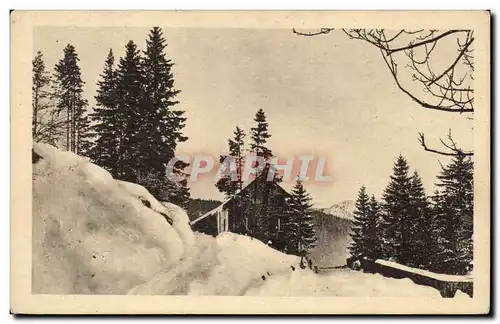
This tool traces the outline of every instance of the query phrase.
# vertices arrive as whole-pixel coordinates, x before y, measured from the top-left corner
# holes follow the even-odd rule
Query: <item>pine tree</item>
[[[268,125],[264,111],[260,108],[254,119],[256,123],[255,127],[252,127],[250,135],[251,139],[250,150],[255,156],[263,158],[265,161],[263,166],[258,165],[258,163],[254,166],[258,168],[262,167],[261,171],[257,172],[256,177],[259,181],[256,187],[258,194],[262,199],[255,203],[259,205],[255,209],[259,212],[255,214],[256,220],[256,225],[257,231],[261,233],[261,236],[272,237],[274,236],[273,229],[269,227],[277,221],[277,214],[273,210],[274,207],[270,206],[269,201],[269,194],[281,179],[277,172],[273,172],[274,176],[268,181],[268,174],[273,166],[270,165],[269,160],[272,156],[271,150],[266,147],[267,140],[271,137],[268,130]]]
[[[379,205],[374,196],[370,198],[366,192],[366,186],[361,186],[356,203],[356,209],[354,213],[354,219],[352,223],[350,236],[353,242],[349,247],[350,255],[358,259],[367,259],[373,261],[380,258],[381,250],[381,244],[379,234],[379,226],[380,210]]]
[[[222,155],[220,158],[220,162],[223,163],[228,161],[228,158],[232,160],[236,166],[236,180],[232,179],[230,173],[222,177],[217,181],[216,186],[219,190],[221,192],[225,193],[227,199],[232,196],[243,188],[243,181],[242,176],[244,161],[244,140],[246,135],[242,129],[237,126],[234,132],[234,138],[228,140],[229,151],[229,155]],[[229,170],[229,164],[227,167]]]
[[[356,201],[356,209],[354,212],[354,219],[352,223],[350,235],[353,243],[349,247],[350,255],[356,258],[361,258],[367,255],[366,231],[368,224],[368,220],[370,216],[370,202],[368,194],[366,192],[366,187],[362,186],[359,191],[357,200]]]
[[[91,128],[92,135],[96,137],[95,143],[88,154],[95,163],[111,172],[113,175],[117,175],[118,151],[120,134],[123,132],[123,125],[120,121],[118,107],[119,100],[118,93],[118,77],[117,72],[114,66],[115,61],[112,49],[110,49],[107,57],[105,63],[101,78],[97,83],[98,89],[95,98],[97,105],[90,117],[94,124]]]
[[[404,157],[400,154],[393,168],[393,173],[390,178],[390,182],[384,191],[382,196],[384,203],[381,223],[382,235],[382,254],[384,258],[405,264],[411,261],[412,257],[410,244],[411,226],[411,220],[409,219],[410,195],[409,191],[411,180],[410,176],[408,175],[409,169],[408,165]]]
[[[284,205],[279,208],[274,207],[276,208],[272,211],[276,214],[273,218],[278,217],[280,218],[280,225],[281,229],[278,233],[277,242],[277,249],[282,251],[288,254],[299,255],[299,240],[298,236],[299,230],[299,218],[297,212],[294,208],[292,203],[293,197],[286,197],[285,200]]]
[[[254,203],[247,206],[247,210],[245,214],[248,215],[254,215],[256,225],[253,233],[254,237],[267,244],[273,239],[273,235],[270,231],[270,219],[272,212],[267,204]]]
[[[380,222],[380,209],[379,204],[376,200],[374,195],[372,195],[369,205],[368,219],[367,220],[365,233],[366,255],[368,259],[373,260],[379,259],[381,256],[381,245],[379,224]]]
[[[471,159],[461,154],[454,157],[450,164],[442,168],[441,174],[437,178],[441,181],[436,185],[441,189],[439,198],[437,201],[437,221],[441,230],[444,239],[443,246],[443,264],[442,268],[448,273],[457,274],[465,274],[472,270],[473,250],[473,205],[474,201],[473,190],[473,163]]]
[[[89,153],[93,145],[91,141],[90,122],[88,112],[83,109],[77,112],[75,117],[78,121],[76,127],[76,146],[75,144],[76,153],[83,156],[89,156]],[[85,105],[88,106],[87,100],[85,100]]]
[[[234,139],[230,139],[228,142],[229,147],[230,155],[234,157],[236,165],[237,182],[236,184],[237,190],[241,190],[243,187],[243,180],[242,175],[244,163],[244,141],[246,134],[241,128],[237,126],[234,132]]]
[[[314,247],[317,240],[311,208],[313,206],[311,202],[312,200],[304,188],[301,181],[297,180],[292,190],[290,199],[288,203],[289,208],[295,213],[291,218],[292,222],[296,222],[297,226],[297,244],[298,242],[297,250],[300,256],[304,256]]]
[[[271,136],[268,129],[269,127],[266,116],[263,110],[259,109],[255,117],[256,126],[251,128],[251,137],[250,150],[255,156],[264,158],[265,163],[261,171],[257,175],[263,174],[266,179],[270,171],[274,175],[270,182],[274,183],[278,183],[282,181],[281,175],[279,174],[274,166],[270,164],[269,160],[273,155],[272,150],[266,146],[268,140]]]
[[[179,103],[175,98],[181,92],[175,89],[172,69],[174,65],[164,52],[167,45],[161,29],[154,26],[146,40],[147,46],[141,63],[143,75],[143,99],[142,106],[143,122],[139,131],[141,138],[139,145],[139,150],[141,154],[143,172],[153,173],[159,177],[164,178],[167,163],[174,157],[178,143],[188,140],[182,133],[186,120],[184,111],[174,107]],[[189,191],[186,180],[167,185],[175,191],[157,193],[160,195],[184,204],[188,204]],[[178,175],[183,175],[183,170],[189,165],[185,163],[176,163],[174,172]],[[152,184],[143,183],[147,187],[152,187]]]
[[[34,142],[39,142],[48,143],[52,145],[57,145],[57,141],[61,133],[61,128],[64,124],[62,120],[56,116],[51,100],[53,95],[49,87],[52,80],[43,60],[43,55],[41,51],[38,51],[32,63],[32,137]]]
[[[66,150],[85,155],[89,146],[88,137],[88,133],[89,121],[86,112],[87,102],[83,97],[83,87],[84,83],[81,78],[81,71],[78,65],[79,59],[77,54],[73,45],[69,44],[63,49],[64,57],[55,65],[55,86],[56,92],[58,113],[66,116]]]
[[[250,146],[253,153],[257,156],[262,157],[265,159],[269,159],[272,155],[272,151],[265,146],[268,140],[271,136],[268,131],[269,126],[267,122],[265,112],[261,109],[259,109],[255,117],[256,126],[251,128],[251,138],[252,142]]]
[[[437,189],[431,199],[432,202],[430,206],[431,209],[432,221],[429,225],[431,232],[433,244],[428,252],[428,261],[427,270],[439,273],[446,273],[454,267],[454,249],[450,244],[447,232],[448,228],[447,219],[447,207],[445,203],[444,197]]]
[[[43,55],[39,50],[32,62],[32,73],[33,71],[32,80],[32,135],[36,142],[39,136],[38,133],[40,121],[40,115],[47,106],[43,104],[43,100],[47,98],[50,94],[45,90],[50,83],[51,79],[49,74],[46,70],[45,65],[43,59]]]
[[[429,252],[432,248],[435,242],[432,233],[433,218],[420,176],[416,170],[410,180],[409,192],[410,196],[410,203],[408,216],[411,223],[411,233],[409,243],[411,250],[412,259],[408,261],[407,265],[424,269],[428,269],[430,262]]]
[[[162,200],[170,202],[179,206],[185,209],[187,209],[191,200],[190,193],[189,189],[187,185],[187,178],[185,177],[180,181],[176,182],[168,181],[162,181],[166,186],[165,190],[161,190],[158,194],[158,196],[162,196]]]
[[[132,182],[136,182],[141,177],[146,177],[139,172],[143,169],[142,156],[143,152],[140,151],[141,142],[144,138],[144,134],[140,132],[146,122],[144,119],[145,115],[142,110],[143,86],[144,80],[141,69],[140,54],[135,43],[131,39],[126,46],[126,52],[124,57],[120,59],[117,72],[117,90],[118,94],[117,113],[115,116],[115,121],[118,128],[118,157],[116,174],[115,176],[119,179]]]

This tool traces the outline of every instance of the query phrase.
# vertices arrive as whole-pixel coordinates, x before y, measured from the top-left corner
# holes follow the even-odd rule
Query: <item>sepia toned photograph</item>
[[[483,314],[490,312],[490,110],[489,93],[490,13],[485,11],[433,12],[87,12],[14,11],[12,15],[12,147],[11,308],[18,313],[265,314]]]

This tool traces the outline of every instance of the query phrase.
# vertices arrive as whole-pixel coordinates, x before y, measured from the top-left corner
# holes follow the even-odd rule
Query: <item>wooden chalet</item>
[[[278,240],[280,235],[281,228],[281,221],[278,214],[271,217],[270,213],[275,206],[283,206],[285,198],[289,195],[278,183],[266,180],[264,176],[259,176],[249,183],[240,191],[217,207],[213,209],[196,219],[190,222],[192,229],[196,231],[205,233],[214,236],[227,231],[239,234],[253,236],[259,229],[258,217],[268,217],[269,221],[269,233],[273,233],[274,237]],[[268,207],[263,210],[262,206]]]

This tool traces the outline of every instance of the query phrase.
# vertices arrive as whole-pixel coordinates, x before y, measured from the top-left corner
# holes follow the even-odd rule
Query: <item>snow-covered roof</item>
[[[190,222],[190,226],[205,218],[215,214],[216,212],[221,211],[223,207],[235,197],[237,196],[246,189],[249,185],[253,183],[257,178],[256,178],[246,184],[242,189],[237,192],[234,196],[227,199],[225,201],[215,208],[207,212],[201,216],[194,220]],[[285,189],[284,189],[278,184],[275,185],[283,191],[283,192],[287,193]]]
[[[473,280],[471,276],[465,275],[466,276],[454,275],[440,274],[425,270],[421,269],[414,268],[400,264],[390,261],[379,259],[375,261],[375,263],[398,269],[428,277],[438,280],[442,281],[455,282],[472,282]]]
[[[192,225],[203,219],[212,215],[219,211],[222,211],[222,209],[225,205],[228,202],[232,200],[232,198],[230,198],[226,200],[225,201],[215,208],[207,212],[198,218],[190,222],[190,225]]]

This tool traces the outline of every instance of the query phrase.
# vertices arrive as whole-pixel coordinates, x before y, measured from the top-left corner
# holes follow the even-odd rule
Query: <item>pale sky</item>
[[[272,136],[268,144],[276,156],[288,158],[292,155],[325,156],[334,181],[320,184],[309,182],[304,184],[318,207],[326,207],[345,200],[354,200],[361,185],[365,184],[369,193],[379,198],[389,179],[395,159],[401,153],[406,157],[412,170],[418,169],[428,194],[432,193],[436,176],[440,169],[439,161],[446,164],[447,158],[424,151],[417,140],[418,132],[424,132],[429,145],[440,147],[438,137],[445,137],[450,127],[456,140],[467,149],[472,142],[471,122],[463,116],[421,108],[397,88],[378,51],[366,43],[349,39],[341,32],[309,38],[296,36],[288,29],[179,29],[162,29],[168,45],[166,54],[176,64],[173,70],[176,88],[182,91],[178,98],[180,103],[177,107],[186,111],[187,123],[183,133],[190,139],[179,146],[179,152],[190,155],[199,154],[218,156],[227,151],[227,141],[238,124],[249,134],[257,109],[262,108],[268,117],[269,129]],[[85,97],[93,104],[96,87],[109,47],[114,50],[116,61],[124,54],[124,46],[131,38],[143,50],[149,30],[145,28],[68,28],[40,27],[34,30],[34,52],[41,49],[50,70],[63,54],[62,49],[69,43],[74,45],[81,61],[82,79],[86,82]],[[211,178],[204,178],[190,184],[192,197],[222,199]],[[284,181],[283,185],[287,190],[293,183]]]

